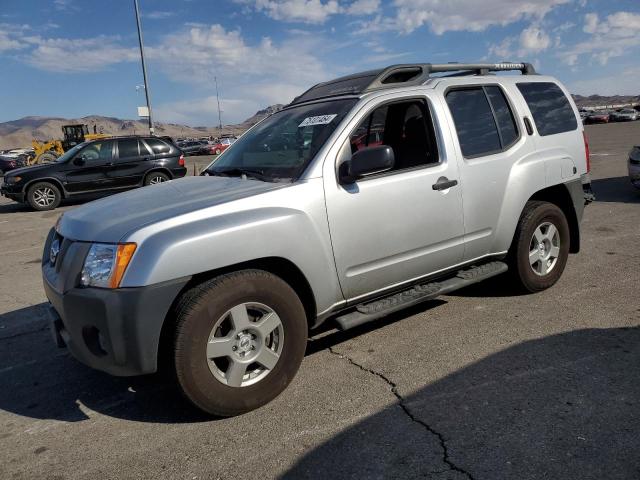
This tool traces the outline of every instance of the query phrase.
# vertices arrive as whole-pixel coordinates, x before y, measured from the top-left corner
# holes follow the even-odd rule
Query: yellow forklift
[[[87,124],[75,124],[73,125],[66,125],[62,126],[63,136],[63,140],[51,140],[44,142],[33,140],[32,144],[34,151],[34,155],[27,160],[28,165],[53,162],[66,151],[83,142],[96,139],[105,138],[111,136],[101,133],[96,133],[90,134]]]

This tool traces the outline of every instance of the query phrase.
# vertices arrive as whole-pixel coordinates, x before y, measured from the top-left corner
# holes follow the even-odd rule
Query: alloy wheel
[[[254,302],[248,302],[233,307],[217,320],[212,329],[207,343],[206,356],[209,368],[213,376],[222,383],[231,387],[245,387],[259,382],[274,369],[280,357],[284,344],[284,329],[281,319],[273,309],[266,305]]]
[[[529,253],[529,262],[532,269],[536,275],[543,276],[548,274],[552,271],[556,264],[560,253],[560,235],[558,229],[551,222],[544,222],[536,228],[530,242]]]

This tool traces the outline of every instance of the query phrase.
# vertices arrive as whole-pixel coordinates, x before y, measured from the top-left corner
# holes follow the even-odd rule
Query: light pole
[[[216,89],[217,106],[218,110],[219,123],[220,137],[222,134],[222,130],[221,113],[219,97],[218,86],[217,80],[217,76],[214,76],[215,87]]]
[[[136,15],[137,28],[142,66],[145,92],[147,107],[149,131],[150,135],[154,135],[154,127],[152,117],[150,98],[145,61],[143,41],[141,25],[139,13],[138,0],[134,0],[135,13]]]

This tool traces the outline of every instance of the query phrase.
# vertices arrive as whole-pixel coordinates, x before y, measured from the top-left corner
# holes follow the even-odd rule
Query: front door
[[[352,300],[397,286],[460,263],[464,252],[464,235],[461,190],[458,184],[443,189],[437,184],[447,181],[458,181],[458,169],[453,156],[445,156],[442,151],[442,136],[432,123],[433,106],[425,97],[407,100],[380,102],[368,109],[343,145],[336,163],[326,160],[324,170],[326,199],[331,237],[338,274],[345,297]],[[370,176],[348,185],[340,185],[336,178],[337,165],[360,149],[378,145],[389,145],[394,151],[395,167],[390,171]]]
[[[77,153],[74,158],[69,161],[65,169],[66,183],[65,187],[68,192],[75,193],[105,190],[106,186],[105,168],[113,161],[113,141],[107,140],[93,142],[88,145]]]

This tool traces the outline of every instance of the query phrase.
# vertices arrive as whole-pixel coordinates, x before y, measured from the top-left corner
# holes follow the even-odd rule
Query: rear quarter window
[[[144,139],[148,145],[152,150],[154,154],[169,153],[171,149],[168,144],[161,140],[153,138]]]
[[[569,101],[559,86],[551,82],[536,82],[532,83],[517,83],[518,88],[522,94],[530,109],[538,132],[542,136],[551,135],[576,130],[578,125],[574,112]]]

